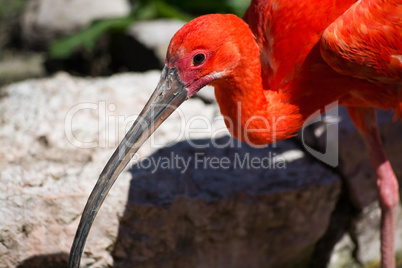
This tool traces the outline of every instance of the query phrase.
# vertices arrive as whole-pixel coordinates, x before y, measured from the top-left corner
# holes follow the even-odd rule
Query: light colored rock
[[[47,44],[56,37],[65,36],[85,27],[89,25],[94,20],[104,18],[119,17],[128,15],[130,11],[130,6],[128,0],[116,0],[112,1],[102,0],[30,0],[23,15],[22,24],[22,34],[25,41],[31,44]]]
[[[351,229],[351,233],[357,245],[356,257],[357,261],[365,266],[376,264],[380,265],[380,228],[381,212],[377,203],[375,203],[370,206],[366,207],[358,218],[353,221]],[[399,205],[397,224],[398,227],[396,231],[395,240],[395,245],[398,257],[402,252],[402,214],[401,216],[402,211]]]
[[[118,143],[149,97],[159,79],[159,71],[143,74],[117,75],[107,79],[78,79],[62,73],[50,79],[34,80],[15,84],[1,89],[0,110],[0,182],[4,190],[0,192],[0,217],[7,220],[0,221],[0,267],[11,267],[32,256],[69,251],[82,209],[99,173]],[[118,220],[126,202],[130,173],[123,173],[111,192],[96,221],[86,248],[83,264],[100,267],[113,262],[106,249],[110,248],[117,234]],[[188,118],[181,118],[178,112],[159,129],[157,138],[149,140],[139,152],[139,156],[147,156],[161,146],[184,138],[186,131],[182,129],[181,136],[176,133]],[[181,114],[192,117],[202,110],[205,118],[210,119],[217,114],[217,107],[207,107],[199,100],[191,100],[182,106]],[[214,130],[218,128],[220,122],[216,122]],[[200,138],[210,134],[198,134]],[[111,212],[113,216],[109,216],[106,212]]]
[[[116,263],[127,263],[131,259],[138,262],[138,256],[146,256],[142,261],[158,261],[157,252],[181,254],[176,256],[169,256],[170,266],[191,262],[185,253],[189,238],[193,239],[190,249],[199,246],[194,252],[205,253],[205,259],[217,264],[225,262],[232,257],[231,252],[239,252],[237,259],[244,258],[243,263],[278,263],[300,261],[308,261],[315,243],[325,231],[340,189],[338,177],[304,154],[288,140],[271,149],[276,158],[288,159],[285,170],[248,169],[190,168],[186,170],[161,168],[154,174],[142,166],[135,173],[135,178],[130,182],[131,173],[123,172],[110,193],[99,213],[88,239],[82,262],[83,266],[102,267],[114,264],[111,252],[118,236],[118,245],[115,250]],[[0,191],[0,217],[6,220],[0,221],[0,267],[13,267],[20,263],[33,267],[33,260],[63,261],[70,248],[82,209],[102,168],[144,105],[159,79],[159,71],[144,73],[116,75],[109,78],[89,79],[75,78],[63,73],[52,78],[22,82],[2,88],[0,92],[0,183],[5,190]],[[259,159],[269,151],[243,147],[234,149],[227,145],[217,151],[215,142],[226,144],[228,133],[216,105],[206,104],[198,99],[190,99],[172,115],[134,157],[142,165],[150,155],[163,157],[175,151],[184,157],[194,156],[200,150],[207,156],[228,157],[233,160],[234,153],[253,154]],[[122,231],[131,226],[119,221],[126,221],[138,213],[144,218],[132,223],[139,234],[151,236],[153,242],[167,242],[165,246],[156,245],[150,249],[145,245],[139,254],[129,257]],[[258,257],[254,262],[250,256],[240,255],[241,247]],[[200,143],[214,145],[209,148],[199,149]],[[207,239],[211,235],[217,243]],[[139,167],[133,161],[130,166]],[[183,140],[188,142],[172,145]],[[165,227],[160,226],[170,220]],[[211,136],[219,140],[210,140]]]
[[[166,54],[166,52],[171,39],[173,36],[185,23],[181,21],[176,20],[162,19],[150,21],[135,22],[127,31],[127,33],[132,36],[143,44],[147,47],[154,50],[156,55],[164,65]]]
[[[8,84],[9,83],[23,80],[29,78],[41,77],[45,75],[45,71],[43,65],[44,60],[44,56],[40,54],[19,52],[19,53],[8,51],[2,51],[0,54],[0,85]]]
[[[330,261],[328,265],[328,268],[338,268],[342,267],[359,268],[361,267],[357,262],[353,256],[353,252],[355,249],[355,244],[349,234],[344,234],[344,235],[339,241],[334,248],[334,252],[331,256]]]

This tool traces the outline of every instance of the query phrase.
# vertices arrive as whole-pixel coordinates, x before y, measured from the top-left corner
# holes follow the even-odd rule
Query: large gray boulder
[[[212,140],[199,140],[196,144],[204,144],[206,148],[192,147],[187,140],[171,147],[162,149],[151,156],[151,160],[144,160],[132,169],[133,178],[131,182],[126,209],[120,222],[119,235],[114,249],[115,267],[159,267],[230,267],[234,268],[247,267],[308,267],[317,242],[326,231],[333,210],[339,196],[340,184],[338,176],[304,154],[296,145],[289,141],[281,142],[274,148],[253,148],[228,137]],[[148,163],[170,158],[184,159],[189,160],[189,168],[177,167],[156,168]],[[231,145],[219,149],[214,143]]]
[[[285,141],[264,149],[254,149],[229,138],[217,105],[194,98],[183,104],[177,113],[173,114],[135,156],[136,162],[132,162],[130,172],[123,172],[111,191],[98,215],[88,239],[82,262],[83,266],[100,267],[111,265],[130,268],[135,263],[143,267],[162,262],[165,267],[188,267],[200,261],[199,267],[223,267],[232,262],[255,267],[280,264],[306,266],[314,250],[315,244],[326,231],[340,191],[340,181],[337,175],[302,152],[293,141]],[[0,267],[55,267],[64,265],[86,200],[102,168],[154,89],[160,73],[155,71],[142,74],[127,74],[95,79],[75,78],[63,73],[47,79],[32,80],[3,87],[0,92],[0,183],[3,189],[0,193],[0,261]],[[195,159],[196,153],[204,160],[208,157],[224,160],[226,169],[210,163],[205,167],[193,163],[186,169],[161,167],[154,172],[151,159],[164,159],[173,153],[184,159]],[[256,166],[248,169],[233,166],[236,155],[256,159]],[[258,164],[258,160],[265,157],[279,165],[276,169],[265,164]],[[211,146],[199,149],[200,143]]]

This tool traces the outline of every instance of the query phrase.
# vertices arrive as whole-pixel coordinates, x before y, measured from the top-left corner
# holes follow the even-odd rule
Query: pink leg
[[[377,176],[378,198],[382,213],[381,218],[381,252],[382,258],[381,263],[383,268],[395,268],[395,251],[394,247],[395,243],[395,238],[397,211],[399,200],[398,182],[384,151],[377,127],[375,110],[371,108],[348,108],[349,113],[363,138],[368,149],[372,165],[375,171]]]

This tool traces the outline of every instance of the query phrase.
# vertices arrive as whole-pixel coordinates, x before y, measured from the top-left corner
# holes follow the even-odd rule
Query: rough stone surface
[[[308,261],[315,243],[325,231],[340,189],[338,177],[305,155],[290,141],[286,141],[271,149],[278,161],[280,157],[288,160],[284,174],[278,170],[251,170],[207,168],[203,171],[193,167],[187,170],[163,168],[152,174],[152,166],[144,166],[152,153],[156,158],[168,155],[172,152],[188,157],[199,151],[207,156],[234,157],[235,153],[244,154],[250,150],[250,154],[260,157],[270,150],[225,147],[217,151],[212,148],[200,149],[192,143],[212,144],[211,136],[224,143],[228,141],[226,128],[215,104],[207,104],[199,99],[191,99],[180,107],[179,111],[171,116],[135,156],[139,164],[132,163],[132,174],[124,171],[110,193],[98,215],[88,239],[82,262],[83,266],[100,267],[116,264],[127,265],[129,260],[142,263],[154,263],[164,260],[169,267],[195,262],[187,256],[205,260],[204,264],[214,263],[221,267],[234,259],[232,252],[238,252],[237,260],[244,259],[244,264],[278,263],[300,261]],[[52,78],[22,82],[2,88],[0,94],[0,182],[4,190],[0,192],[0,222],[0,267],[56,267],[65,263],[83,207],[100,171],[152,92],[159,78],[159,72],[149,72],[144,74],[124,74],[102,79],[80,79],[61,73]],[[130,255],[130,242],[134,249],[142,248],[139,254]],[[142,216],[136,222],[132,215]],[[133,226],[135,233],[126,231]],[[158,152],[155,150],[170,146]],[[110,254],[113,249],[115,259]],[[172,145],[183,140],[188,141]]]
[[[64,36],[72,33],[89,25],[95,19],[125,16],[129,14],[130,10],[130,6],[127,0],[117,0],[113,1],[101,0],[30,0],[23,15],[22,24],[22,33],[24,41],[33,45],[40,45],[47,44],[56,37]]]
[[[341,263],[348,263],[347,267],[360,264],[364,266],[379,263],[380,257],[380,218],[381,212],[377,200],[377,191],[375,174],[371,166],[366,148],[364,143],[348,114],[345,108],[339,106],[339,116],[340,120],[339,129],[339,157],[340,163],[337,168],[340,173],[345,178],[348,196],[356,211],[349,226],[346,227],[348,230],[334,247],[334,253],[331,258],[330,267],[343,267]],[[400,184],[402,177],[402,145],[401,141],[402,133],[402,122],[392,120],[393,114],[388,111],[378,111],[377,114],[380,133],[385,150]],[[326,140],[325,127],[323,124],[317,124],[307,131],[306,142],[322,151],[325,145]],[[400,211],[399,213],[397,226],[396,243],[397,255],[402,255],[402,216]],[[345,250],[345,241],[349,241],[346,237],[350,237],[353,245]],[[346,261],[345,256],[351,256],[350,261]],[[354,252],[353,254],[347,250]]]
[[[356,129],[352,126],[350,118],[346,116],[344,110],[341,110],[344,123],[340,131],[342,143],[340,148],[341,170],[343,174],[347,177],[352,200],[358,208],[363,209],[377,200],[377,191],[375,178],[375,174],[372,169],[366,148]],[[402,145],[401,141],[402,133],[402,125],[401,121],[394,122],[392,119],[393,115],[389,112],[382,111],[378,111],[378,120],[380,128],[380,133],[385,150],[397,177],[401,182],[402,176]]]
[[[356,260],[360,263],[364,265],[380,264],[380,229],[381,211],[377,203],[373,203],[372,205],[367,207],[363,211],[352,223],[351,234],[356,242]],[[401,207],[399,205],[398,211],[397,228],[395,238],[395,247],[396,247],[398,263],[400,264],[402,249],[402,211]]]
[[[8,220],[0,222],[0,267],[11,267],[29,257],[69,251],[83,206],[102,168],[118,143],[147,100],[159,78],[159,72],[152,72],[145,74],[115,76],[109,79],[93,79],[89,80],[73,78],[66,74],[59,74],[55,78],[22,82],[1,89],[0,124],[0,178],[3,189],[0,193],[0,217]],[[98,218],[89,238],[83,263],[95,267],[100,267],[112,262],[110,255],[106,249],[110,248],[116,236],[118,220],[127,199],[127,194],[129,173],[123,173],[110,195]],[[156,144],[151,147],[149,141],[138,154],[147,155],[159,147],[181,138],[175,134],[171,135],[172,129],[179,130],[182,124],[177,113],[158,130],[158,137],[153,140]],[[193,100],[182,106],[183,112],[190,116],[197,112],[191,108],[205,111],[204,115],[212,117],[215,113],[216,107],[206,107],[201,100]],[[107,216],[104,212],[110,212],[113,216]]]
[[[360,268],[361,266],[356,260],[353,256],[353,253],[355,249],[355,244],[349,234],[345,234],[339,241],[334,248],[334,254],[332,254],[329,264],[328,263],[328,268],[337,268],[341,267],[356,268]]]
[[[350,192],[350,196],[353,203],[358,209],[362,210],[377,200],[375,175],[371,166],[367,150],[363,141],[344,107],[339,107],[339,116],[340,120],[339,127],[339,164],[338,168],[346,179]],[[388,111],[378,111],[377,114],[380,133],[385,150],[397,177],[400,181],[402,177],[402,143],[399,141],[402,136],[402,124],[400,120],[396,121],[392,120],[393,114]],[[318,148],[323,149],[325,145],[325,127],[321,124],[313,128],[307,136],[307,143],[314,144]]]
[[[339,194],[340,184],[336,175],[308,157],[294,144],[288,141],[278,143],[276,148],[256,149],[224,136],[216,141],[204,140],[197,141],[197,145],[203,144],[207,148],[198,148],[185,142],[160,150],[149,158],[155,160],[176,157],[180,159],[190,159],[189,169],[168,167],[155,170],[155,165],[149,165],[150,160],[144,160],[132,169],[133,179],[130,186],[128,203],[120,223],[119,234],[114,251],[115,267],[130,267],[134,264],[138,267],[266,267],[307,267],[315,244],[327,229],[330,217]],[[261,165],[247,166],[254,161],[246,159],[266,159],[265,164]],[[218,149],[211,145],[215,142],[221,144],[234,144]],[[225,163],[219,168],[215,167],[216,162]],[[277,160],[268,166],[269,160]]]
[[[353,218],[349,227],[349,232],[345,232],[335,245],[328,266],[329,268],[346,267],[380,267],[380,224],[381,212],[377,203],[374,203],[370,206],[366,207],[363,211]],[[402,219],[401,215],[402,211],[400,207],[398,211],[399,215],[397,223],[396,238],[397,262],[397,267],[401,267],[400,262],[402,250],[402,242],[400,238],[402,237]]]

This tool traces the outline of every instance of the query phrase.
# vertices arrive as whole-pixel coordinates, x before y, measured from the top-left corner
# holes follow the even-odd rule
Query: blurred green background
[[[142,67],[137,61],[135,64],[123,63],[117,67],[109,68],[108,64],[113,61],[115,51],[111,51],[112,44],[120,43],[127,39],[126,35],[127,29],[138,22],[160,19],[172,19],[186,22],[200,15],[211,13],[231,13],[242,17],[251,0],[209,0],[199,1],[177,0],[127,0],[131,10],[127,16],[96,19],[83,28],[68,34],[60,34],[50,42],[46,40],[36,40],[32,43],[23,36],[31,36],[24,27],[24,23],[29,15],[26,9],[39,9],[43,1],[37,0],[0,0],[0,85],[33,77],[42,77],[58,71],[66,71],[75,75],[108,75],[121,71],[143,71],[154,68],[158,68],[158,63],[151,64],[155,59],[146,60],[141,58],[142,62],[150,61]],[[66,2],[62,0],[55,0],[61,5]],[[118,46],[119,53],[123,53],[120,45]],[[40,30],[32,27],[31,31]],[[143,51],[141,55],[145,55],[148,53]]]

